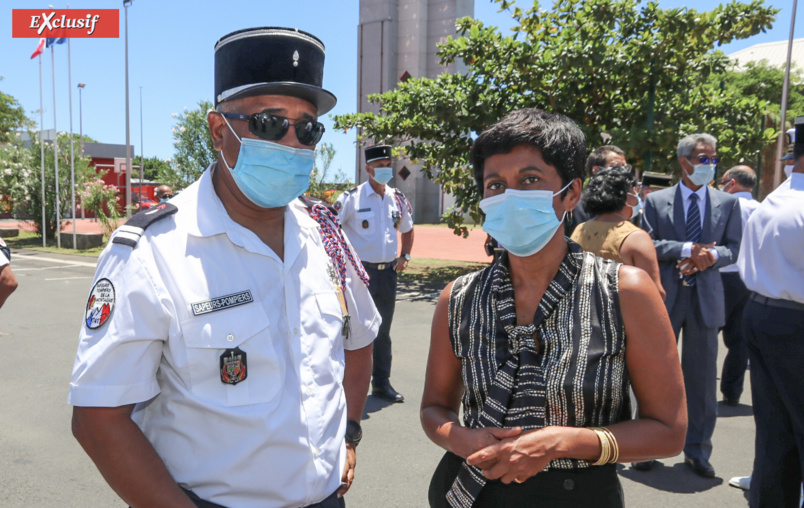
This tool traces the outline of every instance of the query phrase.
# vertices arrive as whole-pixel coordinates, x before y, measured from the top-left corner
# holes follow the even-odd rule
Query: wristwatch
[[[345,437],[346,443],[351,445],[356,448],[362,438],[362,430],[361,426],[359,422],[355,420],[349,419],[347,422]]]
[[[410,254],[406,254],[408,253],[402,255],[402,256],[405,260],[409,262],[411,259],[411,258]]]

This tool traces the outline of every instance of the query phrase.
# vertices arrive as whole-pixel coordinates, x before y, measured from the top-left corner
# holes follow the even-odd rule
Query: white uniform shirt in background
[[[346,299],[351,317],[351,337],[344,341],[341,309],[328,269],[332,262],[324,250],[317,225],[296,201],[285,211],[284,262],[252,232],[231,220],[214,190],[209,168],[200,180],[171,200],[179,212],[150,225],[135,248],[110,242],[99,259],[95,280],[106,277],[114,287],[116,301],[107,323],[94,330],[82,325],[69,396],[70,405],[112,407],[137,403],[133,417],[164,462],[175,481],[206,500],[231,507],[283,507],[302,506],[321,501],[338,488],[345,461],[346,402],[343,387],[344,349],[360,349],[372,343],[381,321],[366,287],[350,267]],[[221,382],[220,358],[225,350],[238,347],[247,354],[247,378],[235,385]],[[250,302],[206,312],[215,306],[203,303],[239,293],[237,300]]]
[[[732,194],[738,198],[741,213],[741,217],[744,231],[749,218],[755,209],[759,206],[760,202],[755,200],[750,192],[741,191]],[[720,269],[720,273],[734,273],[738,272],[736,261],[735,262]]]
[[[392,262],[398,255],[398,239],[397,232],[408,233],[413,227],[413,220],[406,206],[399,207],[395,195],[395,190],[389,186],[385,185],[385,194],[381,197],[371,186],[367,180],[352,191],[347,191],[340,196],[335,206],[338,212],[343,229],[362,261],[374,263],[383,263]],[[399,214],[398,231],[394,226],[394,214]]]
[[[0,252],[0,268],[1,268],[9,264],[9,260],[3,252]],[[6,245],[4,241],[0,237],[0,246],[1,246],[5,247]]]
[[[790,178],[784,181],[776,190],[766,197],[747,222],[737,263],[740,275],[748,289],[768,298],[791,300],[800,303],[804,302],[804,174],[794,172]]]

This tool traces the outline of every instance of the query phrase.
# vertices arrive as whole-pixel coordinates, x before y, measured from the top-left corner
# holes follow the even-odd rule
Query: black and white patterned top
[[[532,325],[517,326],[513,290],[507,266],[507,256],[483,270],[459,278],[454,283],[449,302],[449,333],[454,352],[462,364],[464,425],[471,428],[521,426],[524,430],[555,426],[585,427],[604,426],[630,419],[630,381],[626,370],[625,333],[619,306],[619,263],[597,257],[568,240],[569,251],[539,304]],[[453,506],[469,506],[485,482],[479,470],[465,464],[447,498]],[[547,469],[574,469],[590,467],[591,463],[577,459],[561,458],[550,462]]]

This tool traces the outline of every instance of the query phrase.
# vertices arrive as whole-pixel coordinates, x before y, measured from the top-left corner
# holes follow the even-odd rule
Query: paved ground
[[[66,400],[82,311],[94,271],[94,258],[15,250],[12,261],[21,286],[0,311],[0,346],[7,373],[0,387],[0,507],[100,507],[123,506],[70,435],[70,410]],[[346,501],[351,508],[417,508],[426,506],[427,483],[443,452],[427,440],[419,426],[418,413],[428,345],[430,321],[439,288],[427,287],[414,292],[402,290],[392,329],[394,341],[393,385],[407,397],[406,403],[390,406],[369,396],[364,423],[364,439],[360,446],[356,482]],[[707,481],[692,474],[677,457],[663,461],[664,466],[651,473],[641,473],[622,465],[620,470],[628,507],[747,507],[743,492],[726,485],[730,477],[749,473],[752,461],[754,428],[749,404],[734,408],[722,407],[714,439],[713,463],[719,477]],[[742,401],[751,404],[747,393]]]
[[[453,234],[451,229],[441,226],[417,225],[414,232],[415,236],[412,256],[420,258],[482,262],[490,261],[490,257],[485,254],[484,245],[486,234],[479,228],[471,230],[468,237],[464,239]],[[80,233],[97,233],[101,232],[100,224],[94,219],[80,219],[75,221],[75,232]],[[9,220],[0,220],[0,227],[17,228],[24,230],[32,230],[31,223]],[[61,232],[70,235],[73,231],[73,221],[65,220],[62,224]]]

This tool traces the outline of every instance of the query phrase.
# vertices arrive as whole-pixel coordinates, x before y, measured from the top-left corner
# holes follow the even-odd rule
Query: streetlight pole
[[[129,76],[128,53],[128,20],[127,11],[128,7],[134,0],[123,0],[125,15],[125,70],[126,120],[126,217],[130,219],[131,213],[131,168],[132,160],[130,142],[130,123],[129,100]]]
[[[83,146],[84,146],[82,130],[82,92],[86,84],[84,83],[80,83],[77,85],[79,92],[79,128],[80,150],[80,156],[83,156]],[[85,218],[85,212],[83,204],[81,207],[81,219]]]
[[[142,192],[144,173],[144,155],[143,132],[143,125],[142,114],[143,110],[142,103],[142,86],[139,87],[140,95],[140,120],[141,142],[141,153],[140,176],[140,185],[139,189],[140,203],[142,203]]]

